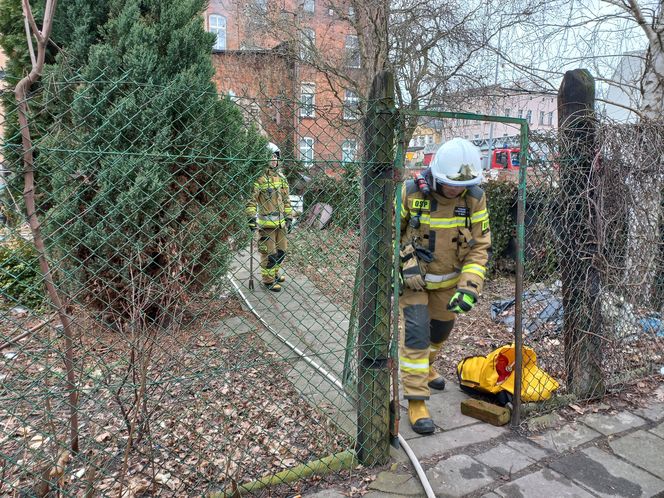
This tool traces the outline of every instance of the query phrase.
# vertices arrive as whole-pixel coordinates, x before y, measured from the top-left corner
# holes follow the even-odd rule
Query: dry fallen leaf
[[[575,404],[570,404],[569,407],[575,411],[580,414],[584,414],[585,412],[585,410],[577,405]]]

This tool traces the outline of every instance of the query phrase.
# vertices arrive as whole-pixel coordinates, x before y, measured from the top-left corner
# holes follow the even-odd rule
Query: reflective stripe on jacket
[[[478,187],[473,187],[464,191],[460,196],[450,199],[433,192],[426,197],[418,190],[413,180],[406,181],[402,191],[401,222],[401,244],[409,243],[414,237],[418,237],[417,244],[429,249],[435,258],[428,265],[427,274],[425,278],[427,289],[448,289],[454,287],[468,292],[476,296],[482,291],[491,244],[490,228],[485,193]]]
[[[291,217],[292,213],[292,209],[289,197],[289,186],[285,177],[277,171],[268,169],[265,175],[261,176],[254,183],[252,195],[247,203],[245,213],[250,217],[257,217],[258,227],[267,228],[272,228],[283,227],[285,224],[285,219]]]

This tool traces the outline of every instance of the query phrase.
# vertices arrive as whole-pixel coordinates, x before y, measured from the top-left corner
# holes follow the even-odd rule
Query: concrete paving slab
[[[543,469],[535,473],[524,476],[508,484],[502,486],[494,491],[501,496],[507,498],[541,498],[545,497],[566,498],[592,498],[593,495],[576,485],[572,483],[565,477],[549,469]]]
[[[423,488],[418,478],[410,474],[400,474],[392,472],[381,472],[373,482],[368,487],[368,489],[375,492],[382,493],[380,496],[387,496],[394,497],[397,492],[400,496],[415,497],[426,496]]]
[[[506,429],[492,426],[488,424],[477,424],[468,426],[423,437],[416,438],[407,441],[418,458],[424,458],[443,453],[451,450],[468,446],[474,444],[488,441],[501,436],[505,434]]]
[[[510,475],[516,473],[525,468],[537,462],[512,447],[504,444],[498,446],[478,455],[475,455],[475,459],[488,466],[501,475]]]
[[[664,479],[664,440],[653,434],[642,430],[640,430],[624,437],[608,442],[613,451],[621,457],[663,479]]]
[[[645,472],[596,447],[590,447],[579,452],[564,456],[550,463],[549,467],[601,497],[653,497],[664,491],[664,482]]]
[[[623,411],[614,414],[606,413],[596,413],[590,414],[582,418],[581,422],[604,435],[610,435],[622,432],[642,426],[647,422],[645,420],[627,411]]]
[[[312,494],[308,494],[302,495],[308,498],[343,498],[348,496],[334,490],[323,490]]]
[[[462,414],[460,410],[460,403],[469,396],[456,388],[456,384],[452,384],[443,391],[432,391],[432,395],[428,403],[430,412],[435,424],[444,430],[450,430],[478,423],[478,420]]]
[[[520,439],[507,441],[506,444],[520,453],[526,456],[535,461],[538,461],[550,455],[548,451],[538,447],[534,445],[529,442],[524,438],[523,440]]]
[[[647,407],[633,411],[634,413],[640,416],[648,419],[652,421],[657,422],[664,421],[664,403],[655,403]]]
[[[481,498],[501,498],[500,495],[497,494],[493,492],[492,492],[485,494],[480,497]]]
[[[569,424],[557,429],[551,429],[539,435],[530,436],[529,439],[539,445],[556,452],[561,452],[569,450],[594,439],[601,436],[599,433],[581,424]]]
[[[493,482],[499,476],[486,466],[467,455],[455,455],[440,462],[432,468],[426,471],[427,477],[436,496],[439,497],[461,497],[473,492]]]
[[[652,433],[664,439],[664,423],[662,423],[649,431],[652,432]]]

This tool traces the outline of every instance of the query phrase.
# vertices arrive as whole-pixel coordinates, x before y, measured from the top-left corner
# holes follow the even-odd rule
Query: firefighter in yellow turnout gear
[[[400,299],[400,367],[404,396],[409,402],[409,420],[414,431],[424,435],[434,432],[435,427],[425,402],[430,396],[430,389],[442,390],[445,386],[444,378],[434,369],[433,363],[443,344],[449,337],[457,314],[471,311],[482,291],[491,244],[489,221],[484,192],[477,186],[482,180],[481,160],[479,151],[471,142],[456,138],[440,146],[423,181],[410,180],[404,183],[402,194],[400,241],[403,289]]]
[[[267,170],[254,184],[252,195],[246,206],[249,226],[252,231],[259,230],[258,250],[260,255],[261,276],[263,284],[270,290],[274,292],[281,292],[281,285],[285,280],[285,276],[279,273],[287,252],[287,234],[291,228],[293,220],[293,212],[289,197],[289,186],[285,177],[279,170],[280,149],[274,144],[269,142],[271,157]]]

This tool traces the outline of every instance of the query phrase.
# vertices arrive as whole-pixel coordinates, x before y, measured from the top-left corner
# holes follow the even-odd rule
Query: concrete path
[[[349,313],[323,295],[319,289],[305,276],[286,265],[285,274],[287,281],[282,284],[282,291],[278,293],[270,291],[262,285],[256,255],[254,262],[254,290],[249,289],[249,255],[247,250],[237,255],[230,272],[234,283],[271,330],[263,328],[259,332],[266,344],[282,358],[292,359],[292,366],[287,375],[303,396],[327,413],[340,429],[354,438],[356,429],[355,409],[351,399],[346,393],[342,383],[349,318]]]
[[[408,427],[406,410],[402,408],[401,433],[421,461],[434,491],[438,497],[522,497],[526,498],[573,497],[664,497],[664,403],[654,401],[647,409],[582,416],[576,423],[568,423],[554,413],[529,421],[529,426],[541,428],[526,438],[508,429],[491,426],[461,414],[459,404],[467,396],[453,384],[445,392],[433,394],[429,404],[437,429],[432,436],[419,436]],[[403,450],[392,450],[394,464],[391,471],[381,472],[364,498],[404,498],[425,497],[424,491]],[[344,489],[324,491],[303,495],[308,498],[342,498]],[[664,386],[659,390],[664,395]]]

